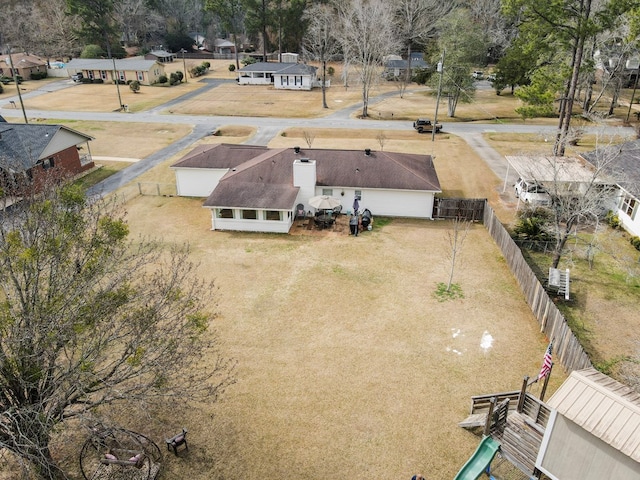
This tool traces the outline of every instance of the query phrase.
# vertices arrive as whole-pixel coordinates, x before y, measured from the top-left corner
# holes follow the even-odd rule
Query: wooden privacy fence
[[[541,326],[541,330],[549,339],[553,340],[553,353],[568,372],[593,366],[583,348],[569,327],[566,320],[547,293],[524,258],[521,251],[497,217],[489,204],[485,201],[483,223],[501,251],[509,267],[516,279],[534,315]]]
[[[458,218],[471,221],[481,221],[483,218],[483,213],[487,199],[442,198],[437,197],[434,199],[433,218],[450,219],[454,219]]]

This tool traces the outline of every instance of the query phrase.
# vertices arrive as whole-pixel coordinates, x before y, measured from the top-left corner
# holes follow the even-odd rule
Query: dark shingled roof
[[[300,75],[313,74],[318,68],[304,64],[288,62],[255,62],[257,63],[250,64],[238,70],[240,72],[260,72],[296,74]]]
[[[293,162],[300,158],[308,158],[316,161],[317,186],[425,191],[441,192],[440,184],[430,156],[422,155],[371,151],[368,156],[363,150],[337,150],[301,149],[297,154],[293,148],[271,150],[264,147],[222,145],[199,147],[172,166],[186,168],[230,168],[203,205],[210,207],[229,207],[291,209],[299,189],[293,186]]]
[[[604,174],[610,178],[621,187],[636,198],[640,198],[640,140],[635,140],[618,145],[613,145],[590,152],[581,154],[583,158],[598,168],[602,169]]]
[[[63,127],[56,125],[42,125],[1,123],[0,126],[0,168],[15,171],[24,171],[33,167],[41,157],[41,154],[51,141],[55,134]]]

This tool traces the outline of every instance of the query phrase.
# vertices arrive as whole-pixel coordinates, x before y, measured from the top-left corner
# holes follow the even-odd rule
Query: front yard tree
[[[226,31],[230,33],[233,38],[235,49],[235,68],[240,69],[239,57],[240,45],[240,34],[243,28],[244,14],[242,0],[206,0],[205,4],[205,8],[213,13],[219,20],[221,25]]]
[[[66,0],[67,4],[67,13],[77,17],[80,21],[80,25],[77,32],[80,38],[84,40],[85,44],[95,43],[100,45],[107,53],[107,58],[112,58],[112,43],[113,39],[118,38],[119,33],[116,27],[115,17],[114,0]]]
[[[338,37],[341,44],[346,63],[354,66],[357,71],[361,86],[363,106],[362,111],[362,117],[368,117],[369,91],[380,76],[383,59],[386,55],[397,52],[399,45],[398,38],[394,29],[394,15],[393,6],[385,0],[349,0],[342,2],[336,2],[339,20]]]
[[[446,50],[446,56],[444,66],[444,72],[442,76],[442,94],[447,96],[448,102],[448,117],[454,117],[458,102],[471,102],[475,93],[475,86],[471,74],[474,66],[482,63],[486,60],[487,44],[486,37],[482,30],[472,21],[468,9],[458,8],[442,20],[440,27],[440,35],[438,44],[442,52]],[[436,82],[440,81],[435,74],[431,79]],[[434,63],[438,63],[438,59],[434,59]]]
[[[412,77],[412,48],[415,44],[424,45],[429,38],[434,35],[435,28],[438,21],[451,11],[455,3],[443,2],[436,0],[399,0],[396,5],[395,15],[395,19],[398,35],[406,51],[407,61],[407,68],[405,74],[399,78],[400,86],[400,97],[402,98],[407,86],[411,83]]]
[[[221,356],[214,332],[209,330],[212,286],[199,280],[185,248],[169,247],[143,239],[129,240],[129,228],[114,203],[101,200],[88,200],[77,186],[47,187],[43,193],[29,197],[0,214],[0,407],[0,448],[13,453],[30,472],[30,478],[53,479],[66,478],[49,450],[50,441],[65,421],[100,411],[107,413],[110,405],[145,402],[149,404],[180,398],[214,401],[233,380],[233,363]]]
[[[560,96],[558,130],[554,147],[554,155],[563,156],[570,133],[570,124],[584,60],[586,43],[600,33],[614,27],[621,15],[638,7],[638,0],[605,0],[596,2],[592,0],[571,0],[560,2],[553,0],[504,0],[506,11],[521,19],[521,34],[553,41],[555,49],[567,52],[568,65],[570,72]]]
[[[336,56],[339,51],[339,44],[335,36],[334,26],[337,20],[335,11],[331,5],[323,4],[315,4],[305,12],[305,16],[309,23],[303,47],[305,55],[311,59],[320,62],[322,70],[321,76],[322,82],[321,88],[323,108],[328,108],[326,96],[327,62],[332,60]]]

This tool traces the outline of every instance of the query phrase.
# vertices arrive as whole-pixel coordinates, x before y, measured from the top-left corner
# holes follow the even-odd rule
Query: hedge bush
[[[635,249],[640,251],[640,237],[636,236],[634,236],[630,238],[630,242],[634,247]]]

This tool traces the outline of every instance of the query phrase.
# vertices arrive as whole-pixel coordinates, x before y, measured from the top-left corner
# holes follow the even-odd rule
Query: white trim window
[[[144,72],[140,71],[136,71],[137,79],[139,82],[143,82],[144,80]]]
[[[634,197],[629,194],[625,193],[621,201],[620,210],[627,214],[631,219],[635,219],[636,214],[638,210],[638,200]]]
[[[104,81],[108,80],[107,79],[107,72],[105,70],[101,70],[100,73],[100,78]]]
[[[253,220],[257,220],[258,218],[258,214],[257,210],[249,209],[243,209],[242,212],[242,219]]]
[[[323,188],[322,191],[322,195],[334,196],[333,195],[333,189],[329,188]]]
[[[233,209],[225,208],[217,208],[216,211],[216,217],[219,218],[233,219],[234,217],[234,213]]]

